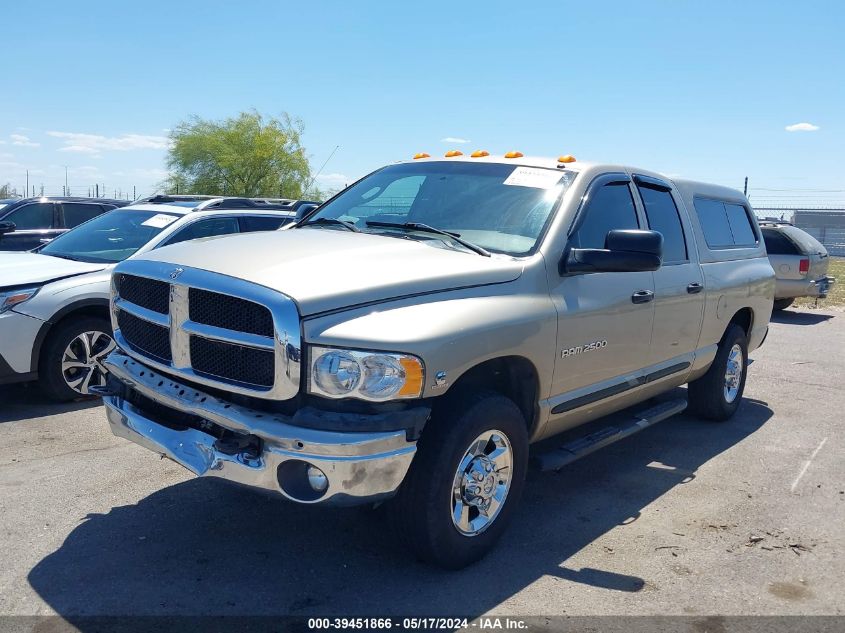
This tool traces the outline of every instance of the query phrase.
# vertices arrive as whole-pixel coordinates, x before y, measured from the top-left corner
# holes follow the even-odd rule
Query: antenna
[[[308,185],[303,192],[303,194],[309,190],[326,165],[337,151],[339,149],[339,145],[336,146],[329,156],[324,162],[318,171],[312,178]]]

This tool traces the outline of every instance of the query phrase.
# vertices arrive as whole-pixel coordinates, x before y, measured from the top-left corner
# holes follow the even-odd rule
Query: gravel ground
[[[301,507],[209,480],[194,479],[178,466],[110,434],[101,407],[95,401],[64,406],[45,404],[35,388],[0,387],[0,615],[273,614],[313,615],[458,614],[580,615],[841,614],[845,611],[845,465],[843,445],[845,318],[841,312],[805,310],[778,315],[764,347],[754,353],[744,402],[735,420],[719,425],[680,415],[579,461],[557,474],[532,473],[515,522],[493,555],[466,571],[446,573],[412,561],[385,529],[379,511]]]

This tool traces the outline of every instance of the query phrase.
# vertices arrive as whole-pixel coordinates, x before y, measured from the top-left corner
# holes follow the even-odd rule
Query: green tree
[[[170,173],[164,187],[170,192],[258,197],[302,198],[320,193],[310,187],[312,179],[310,167],[301,141],[303,126],[301,121],[284,114],[280,117],[266,118],[257,112],[241,112],[237,117],[216,121],[206,120],[195,116],[178,124],[170,134],[171,142],[167,162]]]

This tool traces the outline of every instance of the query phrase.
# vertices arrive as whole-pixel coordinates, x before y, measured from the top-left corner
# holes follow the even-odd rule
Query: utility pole
[[[744,182],[744,194],[747,198],[748,186],[748,178],[746,175]]]
[[[65,195],[67,196],[71,195],[69,194],[68,181],[68,166],[66,165],[64,166],[65,170]]]
[[[136,192],[136,188],[134,184],[133,186],[133,195],[132,199],[134,200],[137,199]]]
[[[99,183],[95,184],[95,197],[99,198]]]
[[[28,197],[30,188],[29,183],[29,173],[27,168],[26,173],[26,184],[25,193]]]

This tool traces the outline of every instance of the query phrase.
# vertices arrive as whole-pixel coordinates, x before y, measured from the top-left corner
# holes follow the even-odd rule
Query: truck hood
[[[103,263],[91,263],[74,261],[31,252],[0,252],[0,287],[18,286],[34,284],[40,284],[77,275],[103,270],[108,265]]]
[[[136,258],[201,269],[249,281],[284,293],[296,300],[303,316],[372,302],[463,287],[508,282],[519,277],[523,269],[522,261],[497,256],[484,257],[474,253],[441,248],[436,240],[428,243],[382,235],[347,232],[333,229],[295,229],[202,239],[157,249]]]

